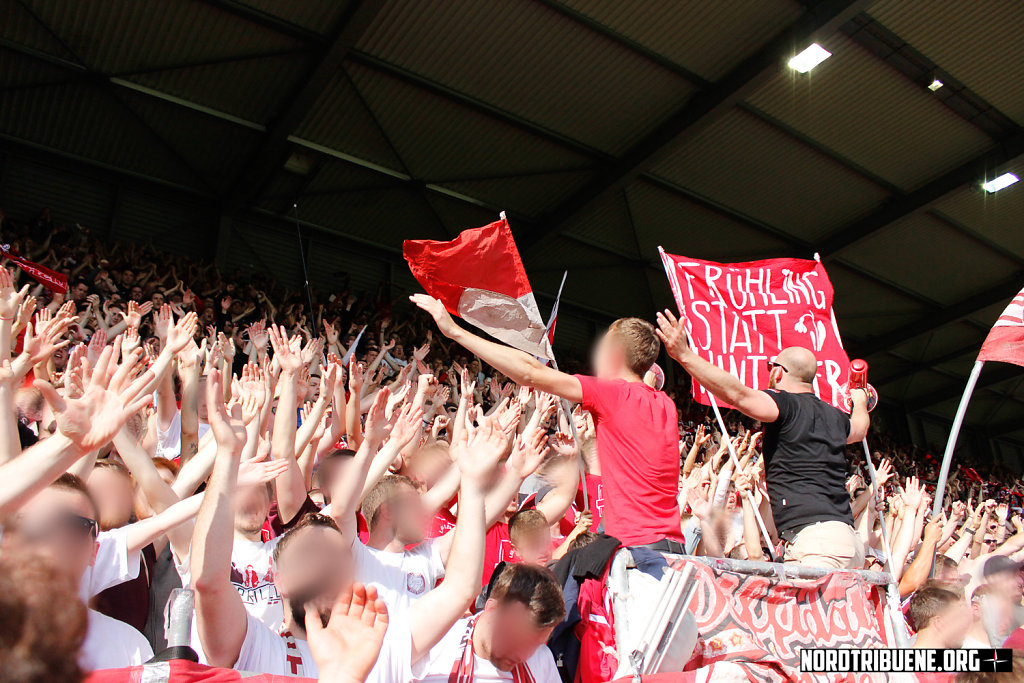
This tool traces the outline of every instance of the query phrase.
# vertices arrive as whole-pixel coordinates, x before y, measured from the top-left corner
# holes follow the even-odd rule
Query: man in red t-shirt
[[[440,301],[423,294],[415,294],[410,299],[432,315],[442,334],[458,343],[516,383],[552,393],[581,405],[592,414],[596,422],[597,450],[605,492],[604,530],[626,545],[664,552],[683,553],[682,536],[677,502],[679,467],[677,416],[674,404],[668,396],[645,384],[642,379],[660,352],[660,343],[651,324],[637,318],[624,318],[614,322],[596,344],[593,354],[593,365],[596,376],[570,375],[544,365],[528,354],[481,338],[456,325]]]

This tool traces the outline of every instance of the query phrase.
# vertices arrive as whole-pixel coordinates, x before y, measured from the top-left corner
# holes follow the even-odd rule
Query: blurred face
[[[490,661],[500,671],[510,671],[528,659],[537,649],[546,643],[554,627],[538,628],[532,615],[526,605],[516,601],[501,603],[491,598],[486,603],[485,610],[490,620],[491,628],[489,641]]]
[[[55,566],[67,571],[75,581],[80,581],[86,570],[94,561],[98,546],[95,533],[95,513],[87,498],[81,492],[46,488],[35,496],[19,509],[16,532],[4,536],[4,544],[17,543],[43,554],[52,560]]]
[[[974,621],[984,624],[992,623],[998,635],[1005,636],[1013,629],[1013,604],[1002,596],[990,594],[976,599],[972,607],[972,616]]]
[[[353,581],[353,569],[351,553],[338,530],[324,527],[311,527],[300,530],[297,536],[291,537],[278,559],[274,581],[280,595],[290,601],[293,614],[298,610],[301,615],[304,603],[315,602],[321,611],[329,611],[342,587]]]
[[[90,474],[87,484],[88,488],[100,511],[100,526],[103,531],[122,527],[129,523],[134,506],[134,488],[132,480],[122,472],[109,468],[95,468]]]
[[[1024,588],[1024,583],[1019,572],[1006,571],[1002,571],[992,575],[987,578],[986,583],[993,584],[1001,596],[1014,603],[1020,602]]]
[[[235,513],[235,531],[243,535],[248,536],[259,533],[268,516],[271,502],[269,493],[265,485],[254,485],[240,488],[236,492]]]
[[[597,378],[612,379],[620,376],[625,365],[623,349],[616,338],[606,332],[597,342],[592,352],[592,364]]]
[[[973,621],[973,616],[971,608],[966,602],[960,600],[951,605],[938,617],[940,632],[948,647],[959,647],[971,626]]]
[[[165,302],[165,297],[163,293],[157,292],[152,295],[151,300],[155,309],[161,307]]]
[[[390,523],[396,539],[407,545],[421,542],[425,537],[431,520],[418,491],[408,486],[402,486],[385,505],[387,509],[383,511],[388,516],[384,523]]]
[[[78,283],[72,288],[71,293],[71,297],[75,302],[80,301],[85,298],[88,294],[88,286],[84,283]]]
[[[525,564],[541,566],[546,566],[552,559],[553,546],[550,528],[544,527],[525,534],[512,546]]]

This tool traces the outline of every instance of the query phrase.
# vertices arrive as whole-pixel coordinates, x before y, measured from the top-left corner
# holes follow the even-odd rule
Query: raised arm
[[[362,490],[375,455],[386,437],[386,422],[384,415],[389,392],[384,389],[379,392],[367,416],[367,429],[363,440],[351,461],[337,480],[332,491],[330,512],[342,533],[349,543],[353,542],[357,535],[357,525],[356,514],[360,506]]]
[[[658,328],[656,332],[670,356],[682,365],[685,370],[708,391],[721,401],[736,408],[746,415],[762,422],[773,422],[778,419],[779,414],[778,407],[773,399],[765,393],[746,386],[735,376],[702,358],[692,350],[689,344],[685,327],[685,318],[678,319],[668,309],[657,314]]]
[[[244,432],[230,425],[222,397],[221,372],[215,368],[207,378],[206,397],[211,428],[215,435],[218,449],[213,472],[197,517],[192,543],[191,569],[195,598],[196,623],[201,643],[209,664],[231,669],[237,661],[247,631],[247,615],[241,599],[230,580],[230,566],[233,543],[233,506]]]
[[[504,447],[504,437],[493,422],[487,421],[471,435],[465,434],[452,447],[463,474],[458,506],[458,516],[445,577],[441,584],[414,603],[410,610],[409,621],[412,640],[412,664],[424,656],[449,630],[462,617],[477,595],[483,570],[486,527],[484,517],[484,487],[491,476]]]
[[[95,367],[90,369],[84,361],[79,367],[68,370],[81,373],[82,392],[77,398],[63,397],[47,382],[39,381],[35,383],[56,416],[57,433],[25,451],[18,457],[0,466],[0,513],[11,513],[36,493],[46,487],[80,457],[105,445],[133,413],[145,406],[152,398],[143,391],[152,376],[148,371],[132,380],[143,354],[139,348],[118,365],[114,356],[116,345],[104,348]]]
[[[544,365],[527,353],[483,339],[456,325],[440,301],[424,294],[414,294],[410,298],[417,306],[431,314],[442,334],[459,344],[518,384],[540,389],[577,403],[582,400],[582,386],[577,378]]]
[[[282,370],[278,381],[279,397],[274,420],[271,444],[273,459],[288,462],[288,470],[277,480],[277,498],[281,520],[291,521],[301,509],[306,497],[304,478],[296,458],[297,386],[303,362],[300,356],[301,337],[295,336],[288,340],[284,328],[272,325],[269,329],[271,344],[274,350],[274,356]]]

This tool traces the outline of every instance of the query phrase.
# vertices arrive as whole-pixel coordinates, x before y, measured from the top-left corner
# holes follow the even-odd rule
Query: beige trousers
[[[862,569],[864,564],[865,554],[863,543],[852,526],[838,521],[826,521],[809,525],[801,530],[786,548],[784,561],[809,566],[833,569]]]

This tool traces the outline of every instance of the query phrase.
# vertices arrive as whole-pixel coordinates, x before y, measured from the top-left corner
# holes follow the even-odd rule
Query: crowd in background
[[[357,677],[386,680],[428,680],[438,648],[458,649],[463,615],[480,594],[502,597],[528,579],[538,604],[534,622],[561,621],[561,612],[544,599],[545,577],[496,573],[503,564],[543,567],[600,540],[603,500],[592,418],[580,410],[567,415],[553,396],[516,385],[437,332],[433,321],[387,282],[370,292],[344,284],[335,291],[306,291],[285,287],[266,272],[232,273],[145,245],[106,242],[80,226],[57,224],[45,210],[30,221],[0,215],[1,238],[26,258],[68,275],[67,295],[52,292],[15,269],[0,274],[0,386],[6,444],[0,462],[0,501],[7,547],[23,545],[25,554],[87,533],[98,542],[95,561],[85,563],[70,549],[48,551],[56,563],[21,562],[13,549],[0,557],[0,582],[21,587],[16,598],[0,589],[0,616],[20,609],[39,613],[40,625],[22,630],[18,658],[0,656],[0,671],[23,680],[70,680],[84,669],[140,664],[165,647],[163,609],[172,589],[192,583],[198,592],[195,645],[207,662],[284,675],[293,650],[305,675],[340,681],[357,656],[341,662],[343,613],[370,625],[362,635],[375,654]],[[873,430],[869,436],[882,491],[874,491],[859,446],[850,446],[848,488],[857,530],[868,549],[865,569],[884,569],[883,534],[891,540],[892,562],[909,621],[921,640],[939,647],[1000,642],[1023,622],[1018,564],[1024,559],[1024,521],[1018,475],[984,461],[955,460],[943,516],[930,518],[940,450],[905,445]],[[726,414],[730,437],[720,434],[708,409],[692,401],[685,383],[667,388],[679,411],[679,519],[689,554],[765,560],[777,553],[755,525],[755,509],[772,528],[759,440],[761,425],[737,414]],[[294,528],[327,535],[339,530],[355,558],[356,596],[345,592],[338,622],[308,618],[298,597],[282,600],[275,574],[313,572],[335,537],[320,539],[315,551],[285,540]],[[423,585],[393,586],[387,572],[398,567]],[[32,655],[72,647],[69,658],[32,664]],[[548,660],[530,656],[534,676],[548,681]],[[586,369],[587,359],[565,356],[559,363],[572,371]],[[84,604],[77,632],[68,605]],[[381,602],[392,615],[387,637],[378,635],[385,620]],[[45,614],[53,600],[61,603],[65,618]],[[297,642],[280,629],[306,629]],[[983,600],[996,619],[979,617]],[[384,671],[386,660],[410,667]],[[429,516],[423,535],[411,528]],[[587,495],[576,464],[582,458]]]

